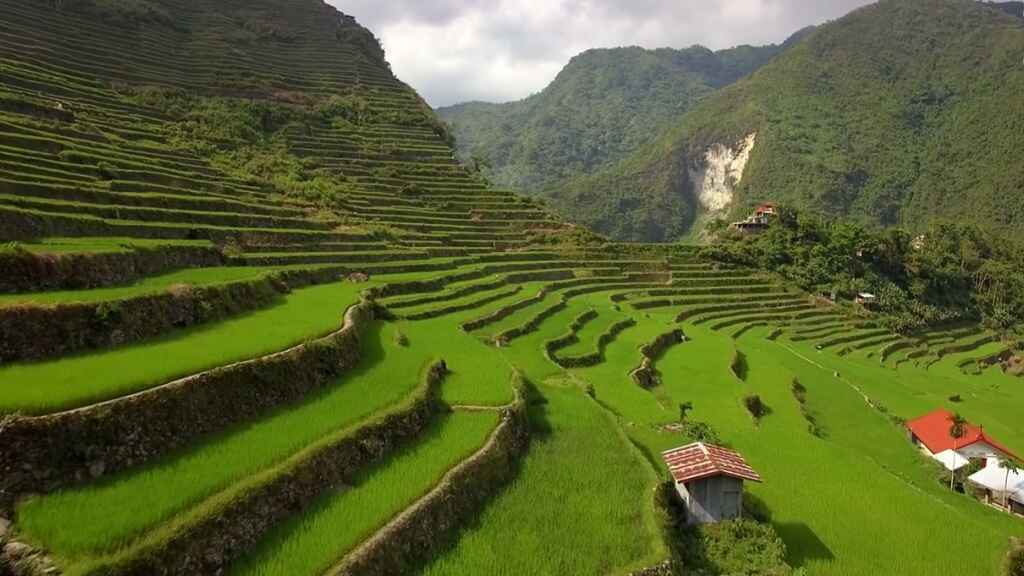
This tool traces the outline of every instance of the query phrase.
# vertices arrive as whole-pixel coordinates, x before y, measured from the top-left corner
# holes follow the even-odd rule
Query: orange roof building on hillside
[[[965,465],[968,459],[977,459],[1000,455],[1020,460],[1020,458],[986,433],[982,427],[967,423],[964,427],[964,436],[955,439],[951,434],[952,420],[953,414],[946,409],[938,409],[928,414],[907,422],[906,426],[911,435],[911,440],[926,450],[928,454],[950,466],[942,455],[950,451],[958,453]]]

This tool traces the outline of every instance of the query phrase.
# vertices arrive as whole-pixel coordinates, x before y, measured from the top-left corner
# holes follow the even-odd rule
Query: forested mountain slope
[[[680,50],[667,48],[649,50],[637,47],[589,50],[573,57],[547,88],[523,100],[500,104],[473,102],[438,109],[441,118],[452,125],[460,157],[468,161],[479,160],[487,165],[485,172],[499,185],[533,192],[621,160],[700,100],[756,70],[805,32],[800,32],[785,44],[759,47],[743,46],[714,52],[699,45]]]
[[[1012,449],[1023,453],[1020,338],[997,330],[1022,307],[1022,282],[999,282],[1020,266],[983,239],[957,233],[929,237],[930,249],[906,260],[910,238],[876,239],[841,226],[785,226],[761,237],[764,243],[726,245],[710,256],[692,246],[615,244],[561,221],[535,201],[489,186],[455,159],[447,131],[412,89],[393,76],[372,33],[318,0],[0,0],[0,576],[253,576],[534,574],[540,576],[648,573],[840,576],[896,573],[908,576],[995,574],[1007,553],[1007,536],[1024,536],[1024,523],[955,491],[907,439],[901,422],[950,403]],[[766,481],[746,488],[750,515],[706,529],[691,527],[665,496],[673,484],[661,452],[700,440],[734,447]],[[844,280],[841,294],[873,285],[884,262],[885,279],[914,267],[879,299],[883,305],[917,285],[964,299],[929,303],[968,321],[894,333],[881,316],[793,288],[828,289],[826,275]],[[799,254],[777,277],[743,264],[780,265],[779,249]],[[876,538],[874,525],[899,538]]]
[[[884,0],[822,27],[749,77],[703,101],[654,142],[642,147],[619,165],[549,193],[559,208],[598,230],[629,240],[666,240],[688,233],[700,215],[737,214],[759,200],[776,200],[829,215],[849,217],[882,225],[902,224],[916,230],[935,218],[965,219],[1012,233],[1024,232],[1024,163],[1017,161],[1024,139],[1024,25],[1009,13],[1015,6],[988,6],[966,0]]]

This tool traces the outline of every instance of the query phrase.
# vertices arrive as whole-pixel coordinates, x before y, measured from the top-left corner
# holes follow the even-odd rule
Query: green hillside
[[[908,441],[902,422],[940,407],[956,410],[1017,453],[1024,453],[1022,344],[1007,333],[968,320],[895,333],[880,316],[846,300],[832,303],[799,288],[804,279],[770,272],[780,245],[804,252],[806,226],[780,228],[738,261],[691,246],[620,244],[567,224],[533,200],[487,185],[455,159],[448,132],[412,89],[393,76],[372,33],[318,0],[0,0],[0,576],[508,574],[821,576],[998,574],[1014,537],[1024,537],[1024,523],[976,497],[960,473],[951,491],[949,475]],[[686,527],[661,452],[699,440],[738,449],[765,480],[745,487],[743,520]],[[853,259],[844,229],[819,229],[831,251],[794,259],[797,271],[830,271]],[[924,254],[942,271],[959,264],[938,245]],[[959,260],[985,271],[983,254]],[[993,303],[1019,283],[985,293]]]
[[[714,52],[699,45],[680,50],[667,48],[649,50],[637,47],[589,50],[574,57],[544,90],[521,101],[500,104],[473,102],[437,109],[438,115],[452,126],[460,157],[468,162],[479,161],[486,167],[484,171],[497,185],[535,193],[571,178],[590,173],[621,160],[702,99],[754,71],[807,31],[803,31],[785,44],[760,47],[743,46]]]
[[[713,143],[730,147],[755,132],[757,140],[735,193],[733,216],[759,201],[773,199],[829,215],[918,230],[936,218],[966,220],[1014,234],[1024,232],[1024,213],[1016,199],[1024,192],[1024,164],[1011,161],[1024,143],[1024,101],[1017,97],[1024,86],[1024,27],[1021,20],[996,9],[966,0],[884,0],[822,27],[770,64],[698,105],[660,138],[613,168],[555,193],[556,205],[600,231],[625,239],[663,240],[686,233],[702,211],[690,178]]]

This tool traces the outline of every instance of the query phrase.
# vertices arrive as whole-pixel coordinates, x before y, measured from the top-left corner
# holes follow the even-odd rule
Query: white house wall
[[[1003,452],[988,444],[983,442],[978,442],[962,448],[958,448],[957,451],[960,455],[969,459],[984,458],[988,458],[994,456],[1006,456]]]
[[[958,449],[954,452],[953,450],[947,450],[933,455],[923,444],[919,445],[923,453],[942,463],[944,467],[948,470],[960,469],[969,464],[971,459],[986,459],[1005,456],[1003,452],[988,444],[983,442],[979,442]]]

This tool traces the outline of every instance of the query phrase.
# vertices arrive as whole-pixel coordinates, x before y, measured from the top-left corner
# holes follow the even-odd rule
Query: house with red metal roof
[[[744,220],[732,223],[730,227],[745,233],[756,233],[767,229],[770,224],[771,218],[778,215],[778,209],[776,204],[771,202],[766,202],[757,206],[751,215]]]
[[[924,453],[940,462],[949,470],[957,470],[967,465],[972,461],[987,461],[993,458],[1009,458],[1020,461],[1021,459],[985,432],[983,427],[968,423],[964,427],[964,435],[959,438],[954,438],[951,433],[953,414],[946,409],[939,409],[906,423],[911,441],[921,449]]]
[[[762,478],[736,451],[705,443],[699,442],[662,452],[662,456],[674,481],[676,492],[687,507],[687,520],[689,524],[708,523],[742,517],[743,481],[761,482]]]

